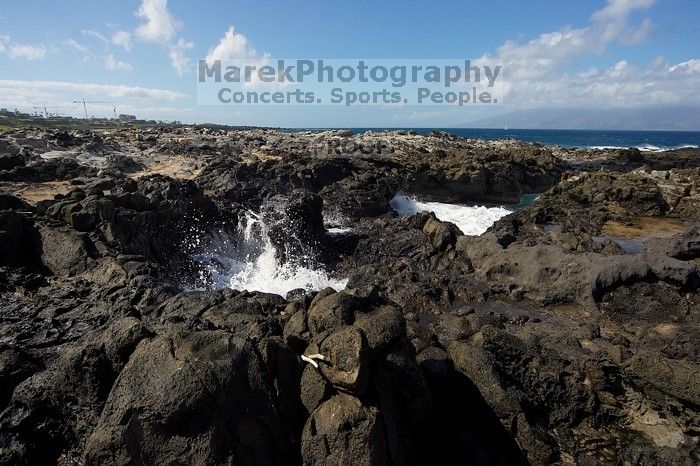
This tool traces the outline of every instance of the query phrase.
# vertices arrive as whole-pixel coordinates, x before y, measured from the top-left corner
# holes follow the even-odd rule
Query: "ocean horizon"
[[[561,146],[569,148],[636,148],[642,151],[661,151],[686,148],[700,148],[700,131],[675,131],[613,130],[571,130],[549,129],[512,129],[448,128],[352,128],[353,133],[360,133],[368,131],[414,131],[425,134],[435,130],[447,132],[460,137],[489,140],[516,139],[521,141]]]

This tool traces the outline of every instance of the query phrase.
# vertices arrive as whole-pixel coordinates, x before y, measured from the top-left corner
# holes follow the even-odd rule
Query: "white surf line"
[[[399,215],[403,216],[415,214],[421,212],[433,212],[441,221],[445,221],[453,223],[458,226],[465,235],[481,235],[493,225],[496,221],[513,212],[503,207],[468,206],[466,205],[442,203],[436,202],[424,202],[403,194],[398,194],[391,200],[390,205]]]

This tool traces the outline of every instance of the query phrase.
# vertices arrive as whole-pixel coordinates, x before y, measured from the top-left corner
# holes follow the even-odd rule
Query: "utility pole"
[[[34,110],[40,110],[36,113],[41,115],[41,110],[43,110],[44,116],[49,119],[50,115],[48,111],[48,107],[49,108],[59,109],[56,114],[57,116],[60,112],[60,107],[56,107],[54,106],[50,107],[45,105],[41,106],[33,106],[32,108],[36,109]]]
[[[85,115],[85,119],[88,119],[87,109],[86,107],[86,103],[84,99],[81,101],[83,102],[79,101],[73,101],[73,103],[82,103],[84,107]]]
[[[87,101],[83,98],[82,100],[74,100],[73,103],[80,104],[82,104],[84,108],[85,116],[86,121],[88,118],[87,106],[86,105],[87,103],[96,104],[110,104],[114,102],[96,101]]]

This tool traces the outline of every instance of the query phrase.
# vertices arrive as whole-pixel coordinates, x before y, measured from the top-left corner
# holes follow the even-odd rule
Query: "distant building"
[[[131,122],[136,120],[136,116],[135,115],[121,114],[118,116],[118,120],[121,122]]]

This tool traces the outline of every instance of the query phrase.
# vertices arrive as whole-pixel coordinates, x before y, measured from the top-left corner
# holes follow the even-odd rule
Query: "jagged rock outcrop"
[[[698,460],[700,342],[700,198],[697,152],[643,153],[632,150],[575,150],[509,141],[466,140],[441,132],[295,132],[239,128],[155,127],[104,131],[16,130],[0,134],[0,464],[192,463],[259,464],[695,464]],[[264,259],[302,266],[348,280],[344,290],[301,288],[278,294],[228,288],[225,274],[263,246],[237,251],[252,234],[277,252]],[[543,192],[534,203],[500,219],[482,236],[470,236],[428,212],[398,218],[388,202],[401,190],[439,201],[500,204],[518,200],[522,194]]]

